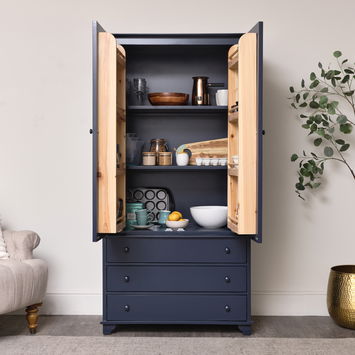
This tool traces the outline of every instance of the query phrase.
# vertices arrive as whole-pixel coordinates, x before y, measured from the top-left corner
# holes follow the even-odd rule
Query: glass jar
[[[154,152],[143,152],[143,165],[146,166],[152,166],[156,165],[156,153]]]
[[[158,161],[158,165],[165,166],[173,165],[172,164],[172,153],[170,152],[159,152]]]

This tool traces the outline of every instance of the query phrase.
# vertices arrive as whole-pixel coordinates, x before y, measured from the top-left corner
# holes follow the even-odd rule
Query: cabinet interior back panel
[[[227,180],[226,171],[218,171],[204,172],[199,171],[184,173],[175,172],[163,173],[158,172],[146,173],[135,173],[129,172],[127,178],[128,187],[153,187],[168,188],[171,192],[175,201],[175,208],[182,213],[185,218],[191,219],[190,207],[198,205],[227,205]]]
[[[193,81],[192,76],[208,76],[210,82],[223,82],[227,88],[227,55],[229,46],[198,46],[194,47],[190,46],[126,46],[127,62],[127,78],[130,82],[132,78],[141,77],[146,79],[149,92],[181,92],[190,94],[189,102],[191,103],[191,94]],[[212,89],[209,90],[212,94],[216,89]],[[127,103],[131,103],[130,95]],[[210,104],[215,104],[214,99]]]

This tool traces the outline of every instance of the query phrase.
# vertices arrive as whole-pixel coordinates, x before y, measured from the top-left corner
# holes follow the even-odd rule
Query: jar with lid
[[[146,166],[151,166],[156,165],[156,153],[154,152],[143,152],[143,165]]]
[[[158,165],[165,166],[172,165],[172,153],[170,152],[159,152],[158,159]]]
[[[154,152],[158,155],[159,152],[166,152],[169,150],[168,147],[166,139],[161,139],[163,138],[158,139],[152,139],[151,141],[150,152]]]

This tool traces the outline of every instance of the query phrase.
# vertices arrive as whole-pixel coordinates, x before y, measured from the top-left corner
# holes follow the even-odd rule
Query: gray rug
[[[171,337],[107,337],[82,336],[78,337],[66,336],[46,336],[37,335],[33,336],[6,336],[0,338],[0,355],[34,354],[49,355],[76,354],[97,354],[104,355],[108,354],[129,355],[224,355],[256,355],[260,354],[271,355],[285,354],[290,355],[319,355],[327,354],[346,355],[355,354],[355,339],[351,338],[331,339],[321,339],[269,338],[241,338]]]

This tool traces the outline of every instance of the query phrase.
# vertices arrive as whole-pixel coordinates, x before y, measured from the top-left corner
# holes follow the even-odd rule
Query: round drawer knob
[[[231,310],[230,306],[228,305],[225,306],[225,311],[228,312],[232,311]]]
[[[125,282],[129,282],[130,281],[130,277],[128,276],[124,276],[124,280]]]
[[[226,247],[225,250],[226,255],[227,254],[230,254],[231,251],[230,248]]]
[[[128,312],[130,311],[130,306],[129,305],[125,305],[124,308],[125,311]]]
[[[125,253],[128,253],[130,249],[128,248],[130,247],[125,247],[124,250]]]
[[[230,277],[229,276],[225,276],[225,281],[226,283],[230,283],[231,281]]]

